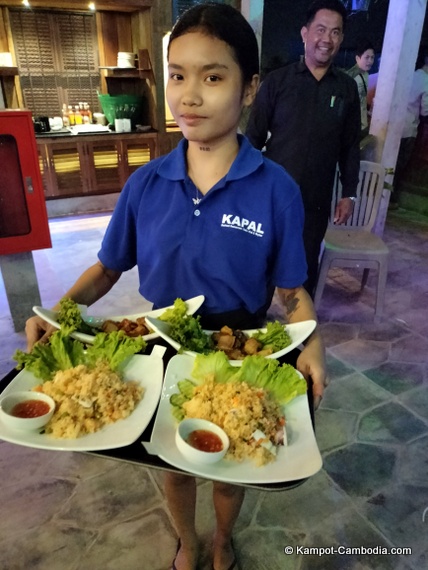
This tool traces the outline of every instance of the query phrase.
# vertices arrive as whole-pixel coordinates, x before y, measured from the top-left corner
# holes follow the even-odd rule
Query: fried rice
[[[214,378],[208,377],[204,383],[196,387],[192,398],[183,404],[183,409],[186,417],[206,419],[222,427],[229,437],[230,445],[226,458],[241,461],[250,458],[254,460],[256,465],[260,466],[275,460],[279,433],[283,431],[285,420],[282,408],[266,390],[249,386],[246,382],[215,383]],[[266,438],[254,435],[261,432]]]
[[[144,389],[135,381],[123,381],[120,375],[109,368],[107,364],[100,363],[94,370],[82,365],[63,371],[58,371],[53,379],[38,386],[34,389],[47,394],[53,398],[56,404],[54,415],[45,427],[45,433],[57,438],[63,438],[72,439],[95,432],[107,425],[129,416],[143,396]]]

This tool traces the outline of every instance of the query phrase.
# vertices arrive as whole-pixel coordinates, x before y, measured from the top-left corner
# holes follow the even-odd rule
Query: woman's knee
[[[181,488],[182,487],[190,487],[194,486],[196,482],[194,477],[178,473],[170,472],[165,473],[165,484],[171,487]]]
[[[240,496],[244,494],[244,488],[236,485],[230,485],[232,484],[217,481],[213,481],[213,489],[214,493],[218,493],[224,496],[228,496],[232,497],[236,496]]]

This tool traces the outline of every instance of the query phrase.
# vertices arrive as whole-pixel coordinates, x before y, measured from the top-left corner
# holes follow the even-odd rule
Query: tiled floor
[[[242,567],[247,570],[308,569],[426,569],[428,565],[428,219],[400,210],[389,214],[385,234],[391,253],[384,318],[373,323],[374,281],[370,280],[362,296],[358,292],[358,275],[332,271],[319,315],[328,349],[331,384],[316,415],[317,437],[324,461],[323,469],[300,487],[280,494],[249,490],[235,532],[235,544]],[[79,453],[41,451],[0,442],[0,570],[118,570],[167,570],[175,550],[176,536],[162,490],[162,473]],[[108,215],[50,221],[54,248],[34,253],[44,307],[53,304],[95,257]],[[132,271],[97,307],[97,312],[122,313],[145,306],[136,292],[137,277]],[[13,331],[4,292],[0,282],[0,371],[3,375],[14,365],[11,356],[15,348],[25,346],[24,335]],[[210,568],[209,552],[213,521],[210,482],[200,481],[196,521],[205,547],[202,568]],[[362,549],[344,554],[303,554],[305,548],[335,548]],[[379,554],[393,548],[411,548],[412,555]],[[283,552],[287,546],[294,547],[290,555]]]

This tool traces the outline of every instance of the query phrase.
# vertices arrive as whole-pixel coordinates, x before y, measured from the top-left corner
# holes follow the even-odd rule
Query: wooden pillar
[[[370,134],[376,136],[376,144],[372,157],[366,158],[382,163],[387,170],[395,168],[404,122],[405,112],[419,47],[427,4],[427,0],[390,0],[385,33],[381,56],[381,61],[370,130]],[[384,228],[390,196],[390,190],[384,190],[378,220],[376,226],[376,233],[382,234]],[[393,174],[388,174],[385,181],[391,184],[393,180]]]

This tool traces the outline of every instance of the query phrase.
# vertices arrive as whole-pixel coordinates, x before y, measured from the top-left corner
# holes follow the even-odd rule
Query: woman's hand
[[[34,345],[38,342],[43,343],[43,344],[47,342],[50,336],[56,329],[51,325],[38,316],[33,316],[26,321],[25,331],[27,339],[27,352],[31,352]]]
[[[106,294],[120,278],[121,272],[106,268],[101,262],[98,261],[86,270],[64,296],[73,300],[77,303],[84,305],[89,306]],[[35,316],[27,319],[25,330],[27,338],[27,351],[30,351],[36,342],[47,342],[48,338],[56,329],[39,317]],[[61,308],[59,303],[52,308],[53,311],[57,311]]]
[[[328,380],[326,367],[324,346],[320,335],[315,331],[307,341],[305,347],[298,358],[296,366],[306,379],[311,378],[313,384],[312,388],[313,394],[314,408],[317,409],[323,396],[324,389],[328,384]]]
[[[322,398],[323,392],[328,383],[325,356],[325,348],[320,334],[316,329],[305,343],[305,347],[299,356],[296,365],[298,370],[302,373],[306,380],[311,379],[313,383],[313,390],[314,408],[318,407]],[[316,315],[312,300],[303,287],[299,287],[292,289],[288,289],[278,288],[277,290],[285,310],[285,314],[286,322],[293,323],[300,322],[306,320],[316,320]]]

